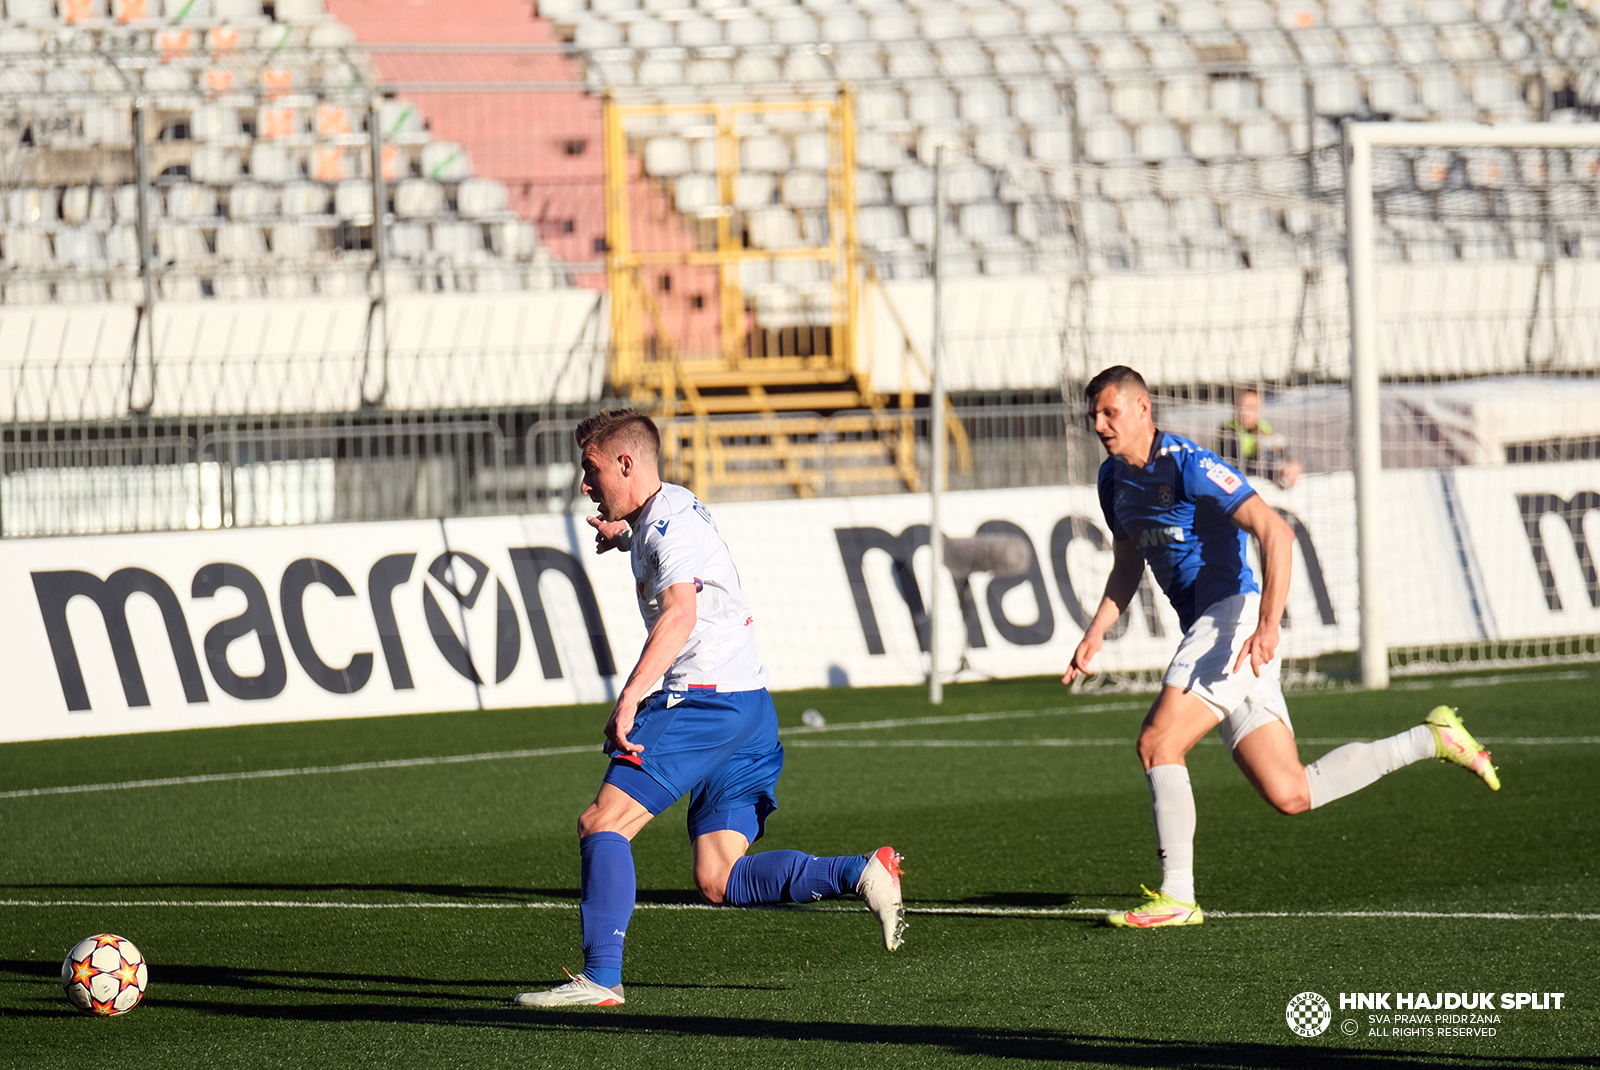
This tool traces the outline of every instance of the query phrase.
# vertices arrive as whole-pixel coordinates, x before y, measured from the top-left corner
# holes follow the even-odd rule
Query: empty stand
[[[161,296],[190,298],[305,293],[366,291],[375,265],[371,229],[381,214],[402,269],[394,285],[406,290],[543,289],[567,278],[527,227],[507,241],[494,230],[522,224],[501,181],[476,176],[468,147],[432,137],[419,108],[403,99],[378,99],[378,74],[354,45],[354,34],[327,14],[320,0],[181,0],[8,0],[0,25],[0,116],[20,143],[17,166],[0,179],[4,212],[0,254],[6,276],[0,299],[8,304],[140,297],[137,210],[134,101],[143,95],[152,251]],[[370,140],[375,133],[383,141],[384,204],[374,206]]]

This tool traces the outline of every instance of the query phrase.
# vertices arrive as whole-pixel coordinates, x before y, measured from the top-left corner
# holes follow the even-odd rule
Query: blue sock
[[[867,855],[820,857],[793,850],[775,850],[743,857],[736,861],[730,873],[724,899],[729,905],[740,906],[785,902],[808,903],[841,895],[853,891],[867,863]]]
[[[612,987],[621,983],[624,939],[636,898],[636,876],[629,841],[622,835],[612,832],[596,832],[580,841],[581,863],[580,919],[585,963],[583,973],[600,985]]]

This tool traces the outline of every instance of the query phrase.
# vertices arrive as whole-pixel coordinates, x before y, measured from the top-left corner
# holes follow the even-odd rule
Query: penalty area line
[[[577,910],[576,902],[539,901],[522,903],[491,902],[405,902],[389,903],[270,900],[52,900],[0,899],[0,908],[180,908],[386,910],[431,909],[460,910]],[[1212,917],[1243,919],[1406,919],[1600,922],[1600,914],[1564,912],[1440,911],[1360,910],[1352,911],[1208,911]],[[912,902],[906,906],[907,914],[980,917],[1070,917],[1101,916],[1110,912],[1106,908],[1076,907],[1047,908],[963,906],[919,906]],[[751,909],[698,903],[637,903],[635,911],[735,911]],[[755,908],[815,912],[863,912],[864,906],[808,906],[782,904]]]

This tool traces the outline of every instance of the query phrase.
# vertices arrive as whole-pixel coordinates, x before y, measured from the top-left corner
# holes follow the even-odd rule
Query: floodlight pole
[[[935,216],[932,249],[933,296],[932,301],[933,334],[931,352],[930,429],[930,518],[929,541],[931,559],[929,592],[927,601],[929,646],[928,698],[931,704],[942,704],[942,683],[939,666],[939,656],[941,633],[939,604],[940,574],[943,567],[944,543],[941,526],[941,502],[946,461],[944,412],[945,394],[942,371],[944,350],[942,307],[942,234],[944,229],[945,197],[944,177],[946,146],[942,143],[936,148],[934,207]]]
[[[1351,359],[1351,419],[1356,511],[1358,582],[1360,602],[1360,658],[1362,682],[1366,688],[1387,688],[1389,680],[1383,557],[1388,541],[1383,527],[1381,485],[1382,471],[1373,212],[1372,148],[1383,146],[1458,148],[1473,147],[1600,147],[1600,124],[1509,124],[1490,126],[1467,123],[1365,123],[1346,120],[1342,126],[1346,175],[1346,217]]]

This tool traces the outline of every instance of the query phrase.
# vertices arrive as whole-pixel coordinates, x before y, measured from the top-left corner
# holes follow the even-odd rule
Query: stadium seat
[[[137,268],[139,264],[139,248],[136,228],[131,224],[119,224],[108,229],[105,236],[105,248],[107,259],[111,266],[125,268]]]
[[[338,183],[334,193],[334,214],[338,219],[370,221],[373,215],[373,191],[371,182],[363,179],[349,179]]]
[[[280,184],[299,178],[302,173],[299,165],[284,146],[275,143],[258,141],[251,146],[248,170],[250,177],[255,181],[273,184]]]
[[[543,251],[539,245],[535,225],[518,220],[488,224],[487,228],[489,248],[498,257],[505,260],[526,260]]]
[[[942,85],[929,85],[910,95],[908,112],[911,119],[921,125],[952,124],[958,116],[957,102],[954,94]]]
[[[178,182],[169,187],[167,191],[167,216],[177,219],[205,219],[216,216],[216,193],[211,187],[185,182]]]
[[[795,208],[822,208],[827,206],[829,198],[827,177],[824,173],[809,171],[792,171],[782,177],[781,198],[784,203]]]
[[[251,262],[267,260],[267,247],[264,233],[259,225],[229,222],[218,226],[215,238],[215,252],[219,259],[229,261]]]
[[[275,0],[275,18],[280,22],[315,22],[326,18],[322,0]]]
[[[190,177],[197,182],[212,185],[224,185],[238,180],[243,172],[239,154],[236,150],[208,144],[197,147],[189,161]]]
[[[1128,130],[1114,119],[1107,116],[1094,119],[1083,130],[1083,149],[1085,159],[1095,163],[1107,163],[1129,160],[1134,154],[1132,140]]]
[[[793,210],[781,207],[770,207],[749,212],[746,216],[747,231],[751,246],[763,249],[779,250],[797,248],[802,244],[800,227]]]
[[[233,220],[266,218],[276,214],[278,198],[276,189],[253,182],[242,182],[233,186],[228,192],[228,217]]]
[[[386,248],[390,257],[404,261],[421,261],[426,259],[429,249],[429,235],[426,225],[414,223],[396,223],[388,226],[386,237]]]
[[[280,222],[272,225],[270,229],[270,243],[273,256],[279,260],[306,260],[311,258],[318,252],[318,243],[315,229],[303,223],[289,222]]]
[[[56,14],[52,0],[7,0],[6,9],[6,17],[9,21],[24,25],[53,25],[56,21]]]
[[[864,245],[875,246],[907,237],[904,214],[897,208],[880,206],[860,209],[857,218],[857,239]]]
[[[459,181],[471,176],[470,158],[466,150],[455,143],[444,141],[434,141],[424,146],[421,155],[421,170],[424,177],[437,181],[448,182]]]
[[[743,139],[740,144],[740,166],[743,171],[780,173],[788,171],[792,165],[792,157],[788,143],[782,138],[774,136],[757,136]]]
[[[475,263],[486,258],[487,250],[481,225],[464,221],[451,221],[432,224],[431,249],[435,255],[455,263]]]
[[[74,227],[89,223],[103,227],[109,224],[111,219],[111,204],[106,190],[98,186],[70,186],[63,191],[61,201],[61,219]]]
[[[329,202],[328,188],[318,182],[294,181],[283,185],[280,195],[280,211],[283,216],[291,218],[300,218],[326,214]]]
[[[692,161],[688,143],[679,137],[657,137],[649,140],[645,145],[644,158],[644,169],[647,174],[660,177],[669,177],[683,174],[692,169]]]
[[[1144,122],[1135,132],[1135,151],[1140,158],[1148,162],[1155,163],[1176,159],[1185,155],[1182,136],[1177,127],[1169,122]]]
[[[132,185],[124,185],[118,187],[113,195],[113,204],[116,218],[119,222],[136,223],[139,202],[137,189]],[[147,215],[152,221],[161,218],[164,213],[164,203],[159,191],[153,188],[145,190],[145,200]]]
[[[983,126],[1004,120],[1009,116],[1010,102],[1007,95],[1000,86],[993,84],[978,84],[962,90],[959,100],[959,114],[962,121],[973,126]]]
[[[508,194],[504,184],[496,180],[481,178],[469,178],[461,183],[457,191],[457,213],[466,218],[480,218],[506,212],[508,205]]]
[[[37,188],[11,189],[6,195],[6,220],[11,224],[35,226],[55,223],[57,216],[54,192]]]
[[[48,234],[41,230],[9,226],[0,238],[0,260],[11,269],[21,271],[45,269],[53,265],[54,255]]]
[[[735,176],[733,195],[733,206],[742,209],[757,209],[766,207],[776,203],[777,177],[767,173],[742,173]]]
[[[444,196],[442,187],[436,182],[423,178],[404,179],[395,186],[393,200],[395,214],[402,218],[415,218],[432,216],[442,213],[444,209]]]
[[[720,197],[718,180],[714,175],[694,173],[684,175],[677,180],[674,187],[675,193],[674,203],[679,212],[688,215],[695,215],[707,209],[720,205]]]
[[[154,241],[156,255],[160,262],[171,265],[183,266],[201,263],[210,260],[211,252],[199,227],[189,224],[164,224],[155,228]]]

